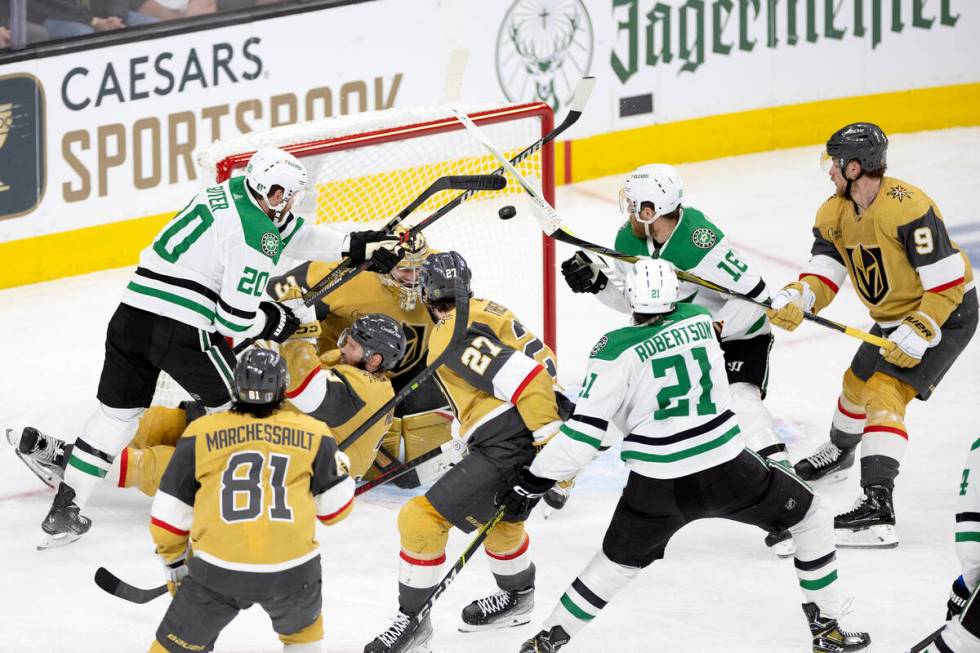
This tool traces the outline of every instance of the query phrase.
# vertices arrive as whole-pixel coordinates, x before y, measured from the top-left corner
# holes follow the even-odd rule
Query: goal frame
[[[464,129],[461,123],[452,117],[401,126],[280,146],[285,150],[301,159],[305,156],[317,155],[404,140]],[[543,292],[542,303],[543,331],[541,335],[544,341],[552,350],[557,351],[555,250],[554,242],[543,232],[541,236],[542,280]],[[554,128],[554,115],[550,106],[541,102],[535,102],[476,112],[468,115],[478,125],[487,125],[527,118],[539,118],[542,138]],[[548,142],[540,149],[542,194],[549,204],[555,206],[555,181],[554,142]],[[219,183],[228,179],[235,170],[245,167],[255,149],[223,157],[215,165],[215,175]],[[500,228],[507,228],[503,222]]]

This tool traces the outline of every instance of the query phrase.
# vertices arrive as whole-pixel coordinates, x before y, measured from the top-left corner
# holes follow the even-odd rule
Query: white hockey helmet
[[[671,312],[675,307],[679,293],[679,284],[675,271],[669,262],[659,259],[641,259],[635,263],[627,279],[626,288],[626,294],[633,313],[646,314],[655,314]]]
[[[629,215],[636,215],[638,220],[642,202],[648,202],[654,205],[655,217],[648,222],[653,222],[658,217],[672,212],[680,205],[683,198],[683,181],[678,171],[672,166],[665,164],[650,164],[638,168],[629,174],[620,193],[620,210]]]
[[[293,155],[276,147],[263,147],[250,157],[246,167],[246,180],[250,188],[262,198],[273,210],[280,212],[285,208],[290,199],[304,192],[307,186],[308,176],[305,166]],[[283,188],[283,197],[279,204],[273,205],[268,196],[276,185]]]

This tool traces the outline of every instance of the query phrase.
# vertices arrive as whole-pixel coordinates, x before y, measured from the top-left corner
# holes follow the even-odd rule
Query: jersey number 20
[[[262,481],[262,472],[267,463],[264,455],[255,451],[243,451],[235,454],[230,457],[221,478],[221,516],[224,521],[230,523],[257,520],[262,512],[266,488]],[[272,499],[268,514],[269,519],[275,521],[292,521],[293,513],[287,502],[286,476],[290,458],[286,455],[270,453],[268,457],[269,475],[269,488],[272,492]]]

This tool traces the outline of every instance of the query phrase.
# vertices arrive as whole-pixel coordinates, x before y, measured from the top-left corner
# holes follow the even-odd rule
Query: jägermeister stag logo
[[[507,12],[499,30],[496,47],[496,64],[498,80],[507,100],[514,101],[539,100],[548,104],[557,112],[562,105],[570,101],[575,83],[589,72],[593,53],[593,31],[588,11],[581,0],[516,0]]]
[[[847,248],[848,257],[856,287],[861,296],[870,304],[876,305],[884,299],[889,291],[889,284],[880,247],[867,247],[862,244],[854,248]]]

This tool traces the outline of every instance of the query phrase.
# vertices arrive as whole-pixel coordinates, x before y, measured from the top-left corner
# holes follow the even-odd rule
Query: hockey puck
[[[517,212],[514,206],[509,205],[501,207],[498,211],[498,215],[501,220],[508,220],[516,216]]]

